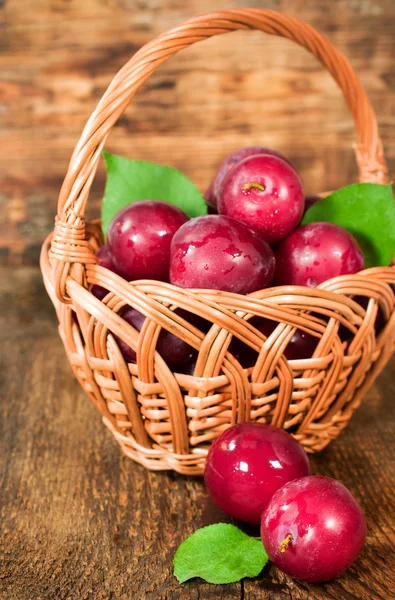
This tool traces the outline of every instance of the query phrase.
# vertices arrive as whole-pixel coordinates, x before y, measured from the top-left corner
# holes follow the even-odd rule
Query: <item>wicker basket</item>
[[[391,286],[395,284],[395,267],[369,269],[355,275],[337,277],[313,289],[293,286],[271,288],[245,296],[212,290],[183,289],[161,282],[147,280],[128,282],[97,264],[95,252],[103,242],[99,223],[85,223],[84,216],[86,202],[107,135],[138,89],[156,68],[180,50],[209,37],[237,30],[255,29],[294,40],[314,54],[329,71],[342,90],[355,121],[358,137],[356,151],[361,181],[386,182],[386,168],[375,116],[360,82],[346,58],[324,37],[304,22],[269,10],[239,9],[212,13],[194,18],[162,35],[139,50],[115,77],[88,122],[76,147],[60,194],[55,229],[43,245],[41,263],[45,285],[57,311],[60,334],[75,375],[126,454],[149,469],[172,469],[184,474],[202,474],[209,444],[231,424],[248,420],[268,422],[291,432],[309,452],[321,451],[345,427],[364,394],[392,355],[395,341],[395,299]],[[171,331],[199,351],[195,372],[191,375],[172,373],[155,348],[161,328]],[[283,351],[297,327],[317,337],[319,342],[311,359],[287,361]],[[255,366],[245,370],[228,349],[233,335],[260,353]],[[140,333],[126,323],[118,313],[125,305],[131,305],[147,317]],[[255,315],[270,318],[279,324],[268,339],[248,321]],[[200,316],[213,324],[205,334],[173,311],[178,308]],[[137,352],[137,364],[126,364],[112,334],[119,336]],[[96,299],[89,290],[93,284],[99,284],[110,291],[103,301]],[[379,309],[385,322],[385,328],[376,336],[375,319]],[[352,298],[356,295],[368,297],[366,310]],[[347,343],[338,334],[340,325],[349,331]]]

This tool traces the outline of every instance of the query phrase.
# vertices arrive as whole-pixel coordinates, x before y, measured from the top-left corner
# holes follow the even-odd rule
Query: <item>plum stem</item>
[[[287,549],[289,544],[293,539],[293,537],[291,533],[290,532],[280,544],[278,548],[279,548],[280,553],[285,553]]]
[[[245,192],[249,191],[252,189],[256,189],[260,191],[265,191],[266,187],[254,181],[250,181],[245,183],[242,185],[242,190]]]

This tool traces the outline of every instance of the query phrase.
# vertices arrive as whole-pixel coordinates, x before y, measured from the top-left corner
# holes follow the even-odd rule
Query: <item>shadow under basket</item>
[[[202,474],[210,443],[231,425],[248,420],[269,423],[291,432],[309,453],[323,449],[347,424],[362,397],[393,354],[395,342],[395,267],[380,267],[330,280],[313,289],[298,286],[274,287],[245,296],[213,290],[190,290],[151,280],[128,282],[97,264],[95,252],[104,242],[99,222],[85,223],[84,216],[89,191],[107,135],[142,83],[162,63],[183,48],[208,37],[241,29],[256,29],[296,41],[315,55],[331,74],[343,92],[358,130],[356,152],[361,181],[387,182],[386,167],[374,112],[349,62],[324,36],[298,19],[263,9],[237,9],[198,16],[162,35],[139,50],[115,77],[89,120],[76,147],[59,198],[55,230],[42,245],[41,264],[45,285],[57,312],[60,332],[73,372],[127,456],[150,469],[171,469],[184,474]],[[162,328],[187,342],[197,354],[196,364],[190,374],[172,372],[155,347]],[[307,358],[287,360],[287,346],[297,329],[316,339]],[[121,317],[123,306],[131,306],[147,317],[139,333]],[[136,351],[136,364],[125,362],[114,335]],[[273,321],[267,336],[255,327],[257,317]],[[109,290],[102,302],[91,293],[92,284]],[[243,368],[243,351],[254,356],[252,364]]]

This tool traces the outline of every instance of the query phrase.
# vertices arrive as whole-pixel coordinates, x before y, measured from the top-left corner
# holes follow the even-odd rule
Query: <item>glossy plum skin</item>
[[[98,264],[103,267],[109,269],[110,271],[117,272],[114,265],[107,245],[102,245],[96,253],[96,257],[98,258]],[[99,285],[94,284],[91,289],[92,294],[101,301],[108,293],[108,291],[103,287]]]
[[[145,320],[145,316],[138,311],[130,307],[126,307],[120,312],[120,316],[137,330],[140,331]],[[121,338],[114,334],[114,337],[123,356],[126,361],[132,363],[136,363],[136,352],[124,341]]]
[[[285,357],[289,360],[297,360],[311,358],[318,343],[320,339],[300,329],[296,329],[296,330],[289,341],[284,351]],[[262,319],[256,326],[267,338],[274,330],[277,327],[278,323],[267,319]]]
[[[164,281],[169,281],[170,244],[174,234],[188,219],[187,215],[177,207],[166,202],[151,200],[144,200],[129,205],[120,210],[110,223],[107,241],[114,265],[119,274],[128,280],[149,279]]]
[[[222,215],[210,215],[196,218],[183,225],[174,235],[171,247],[170,279],[173,284],[181,287],[217,289],[237,293],[244,294],[267,287],[272,283],[275,265],[274,256],[270,247],[252,231],[244,225]]]
[[[342,228],[334,224],[325,222],[318,222],[305,225],[297,229],[280,243],[276,251],[276,271],[275,280],[278,285],[297,285],[315,287],[324,281],[337,276],[356,273],[364,269],[364,259],[363,254],[358,244],[351,234]]]
[[[108,246],[105,244],[99,248],[96,253],[96,256],[100,265],[111,270],[114,268],[112,259]]]
[[[302,330],[297,329],[292,336],[284,350],[284,356],[289,360],[297,360],[311,358],[320,339]],[[229,347],[231,352],[244,368],[252,367],[256,362],[258,354],[253,349],[234,337]],[[268,319],[254,318],[249,321],[253,325],[267,337],[269,337],[279,323]]]
[[[221,187],[218,204],[219,213],[233,218],[245,224],[261,234],[264,240],[270,243],[275,243],[281,240],[299,225],[304,209],[304,195],[301,181],[299,176],[293,167],[283,159],[276,156],[260,154],[247,158],[235,166],[226,176]]]
[[[291,435],[280,429],[261,423],[240,423],[226,430],[213,444],[208,453],[204,477],[208,491],[214,501],[222,510],[235,518],[252,523],[260,523],[261,514],[274,493],[290,480],[308,475],[310,471],[309,461],[303,448]]]
[[[215,176],[205,194],[206,201],[209,207],[216,209],[217,207],[220,191],[224,178],[233,167],[246,158],[258,154],[267,154],[277,156],[287,161],[285,157],[279,153],[266,147],[260,146],[252,146],[250,147],[246,147],[233,152],[224,159],[220,165]]]
[[[375,331],[375,335],[378,336],[383,330],[386,324],[386,321],[381,307],[379,305],[374,325]],[[353,336],[352,331],[342,324],[341,323],[338,334],[342,342],[349,342]],[[366,310],[368,308],[369,300],[368,296],[356,296],[352,299],[356,302],[363,308]]]
[[[356,559],[365,543],[366,535],[366,525],[364,516],[360,507],[349,491],[339,482],[328,477],[308,476],[288,483],[276,492],[262,514],[261,527],[262,542],[271,561],[282,571],[298,580],[312,582],[325,582],[340,576]],[[290,535],[289,541],[280,553],[279,545]]]
[[[188,365],[197,355],[196,351],[184,341],[180,339],[166,330],[162,329],[157,342],[156,348],[169,367],[173,370],[181,369],[184,365]],[[145,320],[145,316],[135,309],[131,307],[126,307],[121,311],[121,316],[136,329],[140,331]],[[114,334],[115,338],[123,356],[127,362],[136,363],[136,352],[125,342],[120,338]],[[181,316],[187,320],[189,315],[183,311]]]

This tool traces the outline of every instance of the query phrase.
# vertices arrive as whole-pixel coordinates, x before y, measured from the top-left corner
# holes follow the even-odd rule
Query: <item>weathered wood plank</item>
[[[261,143],[283,150],[301,171],[307,191],[332,189],[356,179],[356,170],[351,149],[355,137],[351,119],[335,85],[312,57],[289,42],[254,32],[243,32],[216,38],[190,48],[162,66],[139,93],[108,140],[107,149],[118,153],[173,165],[186,172],[202,190],[207,186],[221,158],[230,151],[244,145]],[[73,149],[88,117],[115,73],[142,44],[188,17],[212,9],[211,0],[168,1],[107,0],[34,2],[34,10],[29,0],[20,0],[0,5],[0,155],[0,263],[36,263],[41,240],[52,228],[58,192]],[[395,5],[389,0],[315,2],[308,6],[299,0],[270,0],[265,2],[255,1],[248,4],[282,10],[306,19],[325,33],[349,57],[365,85],[377,111],[391,169],[395,167],[395,147],[392,134],[395,110],[395,79],[393,75],[393,57],[395,53]],[[105,176],[102,164],[91,194],[91,214],[97,214]],[[217,0],[216,9],[246,5],[236,0]]]
[[[389,365],[354,416],[347,430],[318,457],[313,458],[314,472],[338,478],[352,490],[364,509],[368,524],[367,544],[356,564],[339,580],[323,585],[300,584],[282,575],[275,568],[266,568],[259,578],[228,586],[211,586],[197,579],[180,586],[172,574],[172,560],[178,544],[198,527],[227,519],[207,498],[201,479],[185,478],[176,474],[148,472],[120,454],[119,447],[101,423],[99,416],[72,376],[57,332],[53,310],[42,286],[40,274],[36,268],[3,269],[0,276],[0,600],[222,600],[325,600],[390,600],[394,588],[395,504],[393,490],[395,474],[393,424],[395,415],[393,366]]]

